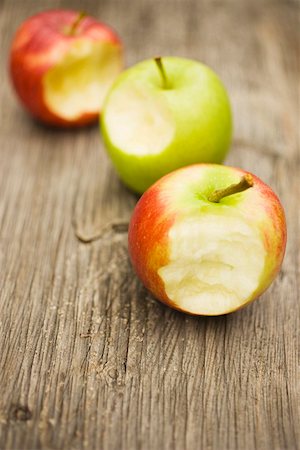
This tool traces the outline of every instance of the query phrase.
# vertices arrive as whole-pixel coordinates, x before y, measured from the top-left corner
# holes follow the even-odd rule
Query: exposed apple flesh
[[[210,214],[202,217],[190,217],[174,225],[169,232],[169,239],[170,259],[169,264],[157,270],[164,283],[166,294],[182,309],[197,314],[217,315],[240,307],[244,302],[256,289],[259,283],[260,276],[264,269],[266,252],[261,239],[256,229],[248,225],[242,217],[229,215],[221,216]]]
[[[68,120],[75,120],[83,114],[89,114],[98,115],[103,103],[105,96],[111,85],[121,69],[120,64],[120,55],[119,48],[116,48],[115,44],[108,43],[96,43],[83,39],[78,40],[73,43],[61,62],[48,71],[43,79],[44,91],[44,99],[49,109],[62,118]]]
[[[170,143],[174,137],[175,129],[175,124],[171,112],[156,91],[150,92],[146,90],[141,86],[132,84],[126,87],[126,89],[118,90],[112,93],[111,100],[106,109],[106,121],[108,124],[110,134],[113,138],[114,145],[122,149],[126,154],[138,156],[142,157],[161,153]]]
[[[175,308],[195,315],[219,315],[235,311],[256,298],[271,284],[281,266],[286,244],[286,227],[283,209],[278,199],[272,190],[258,178],[236,168],[215,165],[201,164],[180,169],[164,177],[147,190],[138,203],[132,216],[129,229],[129,251],[134,268],[144,284],[158,299]],[[247,184],[247,179],[253,180]]]

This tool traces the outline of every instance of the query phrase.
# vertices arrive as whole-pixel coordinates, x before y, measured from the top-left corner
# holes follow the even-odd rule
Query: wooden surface
[[[0,356],[0,450],[71,449],[103,450],[168,449],[273,450],[296,449],[299,441],[299,303],[300,169],[299,144],[300,107],[299,102],[299,4],[293,1],[121,0],[98,1],[3,0],[0,4],[1,58],[0,74],[1,136],[0,159],[0,273],[1,281],[0,304],[1,347]],[[68,4],[72,7],[86,10],[114,25],[123,38],[127,49],[127,64],[158,54],[180,55],[200,59],[214,68],[225,82],[232,100],[235,118],[234,144],[227,162],[254,172],[273,187],[280,197],[286,210],[289,236],[287,253],[281,274],[260,301],[235,314],[217,318],[194,318],[171,310],[155,301],[138,282],[128,261],[126,224],[137,199],[120,184],[104,152],[97,127],[74,132],[50,130],[34,123],[21,109],[12,92],[6,72],[9,44],[16,27],[29,15],[39,10]],[[86,235],[103,227],[102,239],[86,245],[75,239],[73,223]]]

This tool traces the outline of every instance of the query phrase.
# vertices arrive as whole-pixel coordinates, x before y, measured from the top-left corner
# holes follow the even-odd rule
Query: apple
[[[135,208],[129,225],[129,252],[134,269],[143,283],[157,299],[174,308],[195,315],[223,315],[237,310],[258,297],[269,287],[279,270],[283,259],[286,243],[286,225],[284,211],[275,193],[259,178],[240,169],[232,167],[212,164],[198,164],[176,170],[165,176],[149,188],[140,199]]]
[[[232,131],[231,109],[227,93],[219,78],[211,69],[197,61],[174,57],[161,57],[144,61],[123,72],[116,80],[111,88],[105,101],[101,121],[101,127],[105,145],[120,177],[127,186],[138,193],[142,193],[160,177],[180,167],[201,162],[220,163],[224,160],[230,144]]]
[[[19,97],[23,104],[33,116],[48,124],[65,127],[76,127],[97,121],[102,107],[105,95],[122,68],[122,46],[119,38],[111,28],[95,19],[77,11],[57,9],[40,13],[31,17],[24,22],[17,31],[12,43],[10,55],[10,71],[12,82]]]

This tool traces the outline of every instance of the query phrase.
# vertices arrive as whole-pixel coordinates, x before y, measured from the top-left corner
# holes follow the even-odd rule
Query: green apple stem
[[[83,11],[81,11],[75,19],[73,23],[71,24],[68,35],[73,36],[76,34],[76,33],[78,26],[84,17],[86,17],[87,14]]]
[[[154,60],[158,68],[162,78],[163,84],[163,89],[167,89],[168,87],[168,82],[165,70],[162,62],[162,58],[160,57],[155,57]]]
[[[248,189],[254,185],[253,178],[250,174],[246,174],[246,175],[242,177],[239,183],[233,184],[229,186],[226,188],[217,190],[213,192],[208,196],[208,200],[215,203],[219,203],[220,200],[225,197],[244,191]]]

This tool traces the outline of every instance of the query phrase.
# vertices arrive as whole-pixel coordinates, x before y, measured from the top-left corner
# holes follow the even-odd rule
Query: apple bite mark
[[[175,125],[171,114],[167,106],[155,91],[145,89],[137,82],[134,84],[128,84],[125,89],[115,91],[111,96],[106,112],[106,120],[108,132],[112,139],[113,144],[127,154],[141,156],[159,154],[169,145],[173,138],[175,131]]]
[[[135,83],[128,83],[125,88],[112,94],[106,113],[106,121],[108,125],[109,134],[113,137],[113,142],[116,147],[122,148],[125,153],[140,156],[159,154],[171,143],[175,133],[175,124],[170,111],[166,103],[156,90],[148,86],[147,90],[143,84]],[[158,57],[153,60],[157,66],[162,80],[162,90],[169,89],[167,76],[160,57]]]
[[[254,228],[248,225],[245,220],[237,216],[231,215],[226,212],[227,215],[203,215],[199,217],[187,218],[173,226],[169,232],[170,261],[167,266],[160,268],[158,272],[164,283],[167,295],[180,309],[194,314],[213,315],[223,314],[235,310],[248,301],[256,290],[265,265],[265,258],[266,254],[261,237]]]
[[[44,90],[44,100],[50,110],[67,120],[75,119],[86,113],[93,113],[97,115],[102,107],[105,96],[111,85],[121,69],[120,54],[120,48],[113,43],[105,42],[98,43],[83,38],[74,40],[69,49],[62,62],[58,64],[46,73],[43,80]]]

